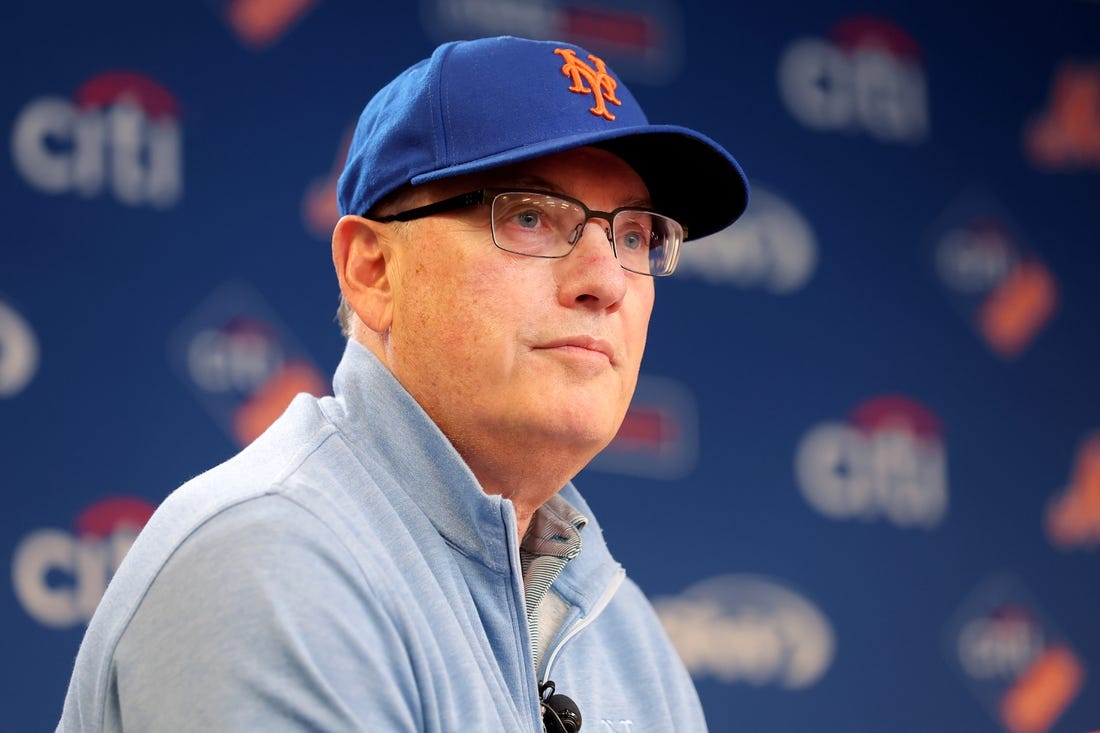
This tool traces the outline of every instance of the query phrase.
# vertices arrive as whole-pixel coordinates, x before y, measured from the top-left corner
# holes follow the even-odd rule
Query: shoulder
[[[376,729],[387,719],[413,719],[407,691],[416,688],[408,663],[407,638],[395,620],[394,605],[385,584],[375,581],[334,530],[312,511],[282,494],[266,494],[225,508],[199,526],[178,545],[143,592],[110,657],[113,691],[109,696],[140,729],[153,730],[169,722],[192,721],[198,729],[289,730],[291,721],[311,721],[311,729],[338,730]],[[363,679],[369,679],[386,693],[372,708],[363,695]]]
[[[186,482],[161,503],[126,555],[108,587],[89,629],[89,636],[109,648],[129,626],[139,607],[147,617],[152,597],[165,602],[163,613],[185,608],[188,594],[205,594],[213,605],[203,609],[202,618],[217,618],[217,599],[232,600],[226,589],[238,588],[236,596],[243,601],[246,589],[270,593],[277,590],[312,589],[312,580],[338,571],[345,579],[356,578],[358,587],[366,583],[360,554],[349,548],[348,502],[340,496],[343,480],[363,487],[368,480],[362,473],[352,474],[353,460],[346,469],[334,457],[347,452],[336,430],[323,417],[312,398],[300,397],[266,433],[234,457]]]
[[[376,595],[360,559],[333,527],[309,507],[277,491],[235,502],[205,520],[177,542],[150,580],[134,616],[204,627],[207,634],[219,629],[271,623],[282,606],[298,609],[295,613],[309,614],[314,604],[362,605]]]

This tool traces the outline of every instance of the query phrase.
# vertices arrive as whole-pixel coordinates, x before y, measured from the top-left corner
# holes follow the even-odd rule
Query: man
[[[504,37],[446,44],[381,90],[363,111],[339,185],[340,219],[331,243],[348,346],[336,373],[332,399],[300,395],[267,432],[233,459],[185,484],[162,504],[111,582],[79,652],[59,731],[543,731],[701,731],[706,729],[697,694],[647,601],[609,554],[597,522],[570,480],[615,436],[634,391],[654,297],[654,277],[672,273],[684,234],[701,237],[732,223],[748,203],[745,179],[735,160],[717,144],[690,129],[649,124],[632,96],[600,59],[573,45]]]

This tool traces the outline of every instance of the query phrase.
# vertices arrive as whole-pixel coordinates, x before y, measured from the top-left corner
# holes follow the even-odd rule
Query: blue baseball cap
[[[651,124],[632,94],[602,60],[573,44],[502,36],[442,44],[427,58],[406,69],[371,99],[360,116],[338,184],[339,213],[364,215],[383,197],[407,183],[414,185],[494,168],[582,146],[596,146],[612,152],[631,165],[647,185],[655,209],[681,222],[690,240],[724,229],[741,215],[748,204],[748,182],[739,164],[722,146],[699,132],[676,125]]]

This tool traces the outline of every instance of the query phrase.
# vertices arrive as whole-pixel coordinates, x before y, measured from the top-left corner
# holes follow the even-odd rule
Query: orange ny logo
[[[588,57],[595,65],[595,69],[578,58],[573,50],[560,48],[553,51],[565,60],[561,70],[563,75],[571,78],[572,83],[568,91],[593,95],[596,103],[589,111],[608,120],[614,120],[615,116],[608,110],[606,103],[621,105],[621,101],[614,95],[618,83],[607,71],[604,61],[590,53]]]

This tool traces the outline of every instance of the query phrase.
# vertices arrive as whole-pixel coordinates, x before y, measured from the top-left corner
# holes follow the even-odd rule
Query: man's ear
[[[359,216],[345,215],[338,221],[333,231],[332,244],[333,260],[341,291],[348,303],[367,327],[378,334],[387,331],[392,321],[392,285],[389,268],[392,264],[389,260],[390,249],[382,242],[374,223]]]

